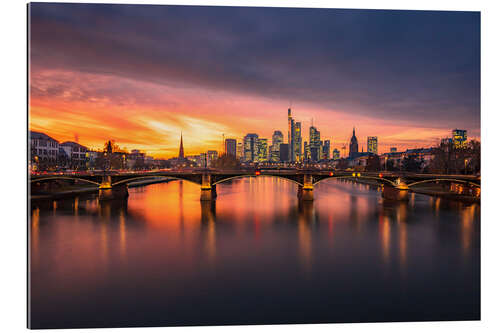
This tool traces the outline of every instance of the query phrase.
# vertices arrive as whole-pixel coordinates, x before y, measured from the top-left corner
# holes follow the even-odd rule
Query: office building
[[[243,147],[244,145],[244,152],[243,161],[248,163],[251,162],[258,162],[258,135],[253,133],[249,133],[251,134],[247,134],[244,138]]]
[[[293,137],[294,147],[293,151],[294,155],[294,161],[299,163],[302,159],[302,145],[301,126],[301,122],[296,122],[294,126],[294,135]]]
[[[325,160],[329,160],[330,158],[330,140],[324,140],[322,146],[322,155],[321,159]]]
[[[333,160],[337,160],[340,159],[340,152],[339,150],[335,148],[334,150],[333,148],[332,155]]]
[[[310,127],[309,136],[309,140],[310,160],[313,161],[319,161],[321,156],[321,147],[320,132],[313,126]]]
[[[289,149],[288,157],[288,161],[293,162],[294,162],[294,157],[295,155],[294,150],[294,146],[295,138],[294,140],[295,132],[295,124],[294,120],[291,115],[291,108],[289,108],[288,111],[288,151]]]
[[[238,142],[237,144],[236,153],[236,158],[240,160],[242,160],[244,156],[244,146],[242,142]]]
[[[367,137],[367,152],[370,153],[374,154],[378,154],[378,138],[375,136],[371,136]]]
[[[227,138],[229,139],[225,139],[224,152],[226,155],[230,155],[234,157],[236,157],[236,150],[237,144],[236,139]]]
[[[306,141],[304,141],[303,158],[304,161],[309,161],[311,160],[310,147],[308,142]]]
[[[257,148],[258,162],[260,163],[264,163],[268,161],[268,148],[267,139],[263,138],[259,138],[258,141],[258,150]]]
[[[461,149],[466,148],[467,144],[467,130],[455,129],[452,132],[452,136],[453,146],[457,149]]]
[[[283,135],[281,131],[274,131],[272,138],[272,144],[270,148],[270,161],[273,162],[279,162],[280,160],[280,146],[283,142]]]
[[[207,162],[208,166],[212,166],[215,161],[217,160],[218,156],[218,152],[214,150],[208,150],[207,153]]]
[[[288,162],[289,160],[289,151],[288,144],[280,144],[280,162]]]

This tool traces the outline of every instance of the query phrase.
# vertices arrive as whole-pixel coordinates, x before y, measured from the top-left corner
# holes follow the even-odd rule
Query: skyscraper
[[[353,132],[352,136],[350,140],[349,149],[349,156],[350,158],[355,157],[358,153],[358,143],[357,139],[355,135],[355,130],[353,127]]]
[[[304,146],[303,152],[304,152],[303,156],[303,160],[306,161],[310,161],[311,157],[310,151],[310,147],[307,141],[304,141],[303,147]]]
[[[288,162],[289,154],[288,144],[286,144],[282,143],[281,145],[280,143],[280,162]]]
[[[313,126],[311,126],[310,129],[309,137],[309,141],[310,159],[313,161],[319,161],[320,159],[321,151],[320,132]]]
[[[244,156],[244,152],[243,143],[238,141],[236,151],[236,155],[237,159],[238,159],[242,160]]]
[[[289,108],[288,111],[288,142],[289,156],[288,160],[291,162],[295,162],[294,142],[295,144],[295,124],[294,120],[291,115],[291,108]]]
[[[185,156],[184,158],[184,154],[183,141],[182,133],[181,131],[180,146],[179,151],[178,160],[184,160]]]
[[[258,141],[258,153],[257,151],[258,158],[258,162],[260,163],[264,163],[268,161],[268,148],[267,139],[265,138],[259,138]]]
[[[217,161],[218,153],[218,152],[214,150],[208,150],[206,155],[208,166],[212,166],[215,161],[216,159]]]
[[[293,150],[294,156],[294,161],[298,162],[302,160],[302,147],[301,126],[301,122],[296,122],[294,126],[294,137],[293,135],[294,141],[294,146]]]
[[[330,140],[325,140],[324,142],[323,140],[322,151],[322,155],[321,159],[324,159],[329,160],[330,158]]]
[[[258,160],[257,148],[258,142],[258,135],[253,133],[252,133],[245,135],[243,144],[244,148],[243,147],[244,151],[243,161],[246,162],[257,162]]]
[[[458,149],[461,149],[466,147],[467,137],[467,130],[455,129],[452,132],[452,138],[454,147]]]
[[[280,146],[283,142],[283,135],[281,131],[274,131],[272,138],[272,144],[270,150],[270,161],[273,162],[279,162],[280,160]]]
[[[375,136],[370,136],[368,137],[367,138],[367,152],[369,153],[378,154],[378,138]]]
[[[236,157],[236,148],[237,144],[236,139],[235,139],[227,138],[229,139],[225,139],[225,152],[223,152],[227,155],[230,155],[234,157]]]
[[[334,150],[333,148],[332,157],[335,161],[336,160],[340,159],[340,152],[339,150],[335,148]]]

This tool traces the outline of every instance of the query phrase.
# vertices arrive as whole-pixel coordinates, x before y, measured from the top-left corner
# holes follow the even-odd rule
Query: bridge
[[[128,197],[128,183],[135,181],[155,179],[176,179],[191,182],[200,186],[201,193],[200,200],[205,201],[213,200],[217,197],[216,185],[230,180],[248,177],[268,176],[281,178],[294,183],[298,185],[298,199],[311,202],[314,198],[314,186],[324,180],[333,178],[340,179],[363,180],[370,180],[383,185],[382,195],[384,199],[395,200],[408,200],[408,192],[413,186],[424,183],[441,182],[460,183],[470,187],[480,187],[480,177],[469,175],[420,174],[399,172],[369,172],[306,170],[283,170],[277,169],[255,170],[236,170],[230,171],[207,169],[200,170],[166,170],[135,172],[118,172],[108,171],[100,172],[54,173],[34,174],[30,176],[30,184],[62,180],[69,180],[85,182],[95,185],[99,190],[99,199],[104,200]]]

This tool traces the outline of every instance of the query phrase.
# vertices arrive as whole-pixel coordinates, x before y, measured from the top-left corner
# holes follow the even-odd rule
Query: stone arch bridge
[[[465,175],[420,174],[396,172],[363,172],[341,171],[299,170],[237,170],[233,171],[211,170],[203,170],[175,171],[170,170],[147,172],[86,172],[66,174],[62,173],[52,173],[40,175],[30,175],[30,184],[60,180],[72,180],[86,182],[94,185],[99,188],[99,196],[100,200],[122,198],[128,196],[127,183],[134,181],[145,180],[158,178],[173,179],[188,181],[199,185],[201,191],[200,200],[205,201],[214,200],[217,196],[216,185],[230,180],[247,177],[272,176],[295,182],[298,186],[298,196],[300,200],[312,201],[314,197],[314,186],[323,180],[333,178],[359,180],[371,180],[383,185],[382,196],[387,199],[396,200],[407,200],[409,190],[413,186],[423,183],[441,181],[439,182],[461,183],[465,185],[480,188],[480,177]]]

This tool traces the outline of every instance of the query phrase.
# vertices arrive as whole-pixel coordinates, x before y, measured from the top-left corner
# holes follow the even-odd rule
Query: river
[[[30,227],[30,321],[33,328],[289,323],[399,321],[480,319],[480,205],[455,202],[413,193],[407,203],[384,202],[377,190],[366,185],[330,179],[315,186],[315,201],[299,205],[296,185],[285,180],[269,177],[239,179],[217,185],[218,196],[214,203],[200,202],[200,186],[184,181],[175,181],[131,188],[128,200],[99,203],[94,194],[74,198],[32,203]]]

